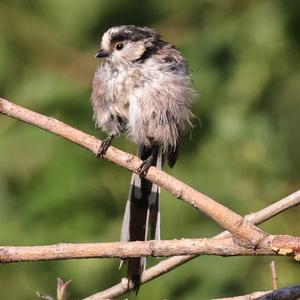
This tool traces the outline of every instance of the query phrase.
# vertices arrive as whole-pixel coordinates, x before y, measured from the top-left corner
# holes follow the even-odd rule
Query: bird
[[[101,128],[108,136],[103,140],[97,154],[100,158],[105,155],[114,138],[122,134],[137,145],[137,155],[142,161],[136,173],[132,174],[131,183],[125,210],[121,232],[121,241],[145,241],[151,239],[160,240],[160,211],[159,207],[160,187],[145,179],[148,169],[152,166],[162,169],[163,160],[167,160],[169,166],[173,167],[177,159],[181,132],[191,128],[194,115],[191,111],[191,106],[195,98],[196,93],[192,87],[191,77],[186,59],[182,55],[173,44],[164,41],[159,33],[152,28],[129,25],[113,26],[105,32],[102,37],[99,50],[94,57],[103,59],[101,63],[96,70],[92,85],[91,105],[94,113],[93,118],[97,127]],[[126,259],[128,265],[127,272],[128,284],[132,283],[137,294],[141,282],[141,278],[146,266],[146,259],[142,257]]]

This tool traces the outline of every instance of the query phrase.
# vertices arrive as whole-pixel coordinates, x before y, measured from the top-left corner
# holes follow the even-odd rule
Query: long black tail
[[[121,233],[121,241],[141,241],[148,240],[148,233],[150,230],[150,239],[160,239],[160,218],[159,201],[160,187],[139,176],[140,175],[133,174],[131,180],[131,185],[124,215]],[[142,274],[146,266],[146,258],[131,258],[127,260],[128,266],[128,273],[127,271],[128,280],[132,282],[134,286],[134,291],[138,292]],[[139,146],[137,155],[143,160],[147,159],[152,154],[154,157],[152,165],[161,169],[162,165],[162,152],[157,145],[150,148]]]

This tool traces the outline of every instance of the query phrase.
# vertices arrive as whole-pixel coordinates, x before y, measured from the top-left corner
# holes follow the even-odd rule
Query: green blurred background
[[[0,96],[31,109],[56,118],[98,137],[103,137],[102,133],[94,129],[90,104],[91,82],[98,62],[94,57],[102,34],[109,26],[124,24],[146,25],[156,28],[165,39],[177,45],[189,62],[193,75],[194,86],[201,96],[192,109],[201,121],[196,120],[191,140],[188,134],[183,138],[180,158],[174,169],[167,171],[242,215],[258,210],[297,190],[299,185],[300,152],[299,148],[300,90],[300,1],[198,1],[194,0],[164,1],[153,0],[133,1],[0,0]],[[97,160],[87,151],[62,139],[33,127],[0,115],[0,245],[37,245],[64,242],[118,241],[130,176],[128,171],[106,161]],[[204,299],[234,295],[272,288],[269,264],[272,258],[256,257],[235,258],[201,257],[141,287],[138,299]],[[118,259],[103,259],[9,264],[0,266],[0,299],[36,299],[36,290],[54,295],[57,275],[67,281],[72,278],[71,291],[72,299],[82,298],[117,283],[125,272],[118,271]],[[219,232],[220,228],[207,217],[163,192],[162,197],[162,238],[209,237]],[[298,207],[260,226],[269,232],[300,235]],[[300,273],[299,263],[290,258],[277,258],[277,265],[280,287],[299,283]],[[122,137],[113,143],[125,151],[134,152],[136,147]],[[159,262],[154,258],[149,264]]]

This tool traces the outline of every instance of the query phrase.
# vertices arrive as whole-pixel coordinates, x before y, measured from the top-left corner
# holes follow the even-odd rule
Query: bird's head
[[[148,52],[153,50],[155,44],[160,38],[156,31],[147,27],[139,27],[131,25],[125,25],[123,26],[113,27],[106,31],[102,37],[101,46],[100,50],[96,53],[95,57],[100,58],[104,58],[108,59],[115,64],[122,63],[127,63],[141,59],[146,58]]]

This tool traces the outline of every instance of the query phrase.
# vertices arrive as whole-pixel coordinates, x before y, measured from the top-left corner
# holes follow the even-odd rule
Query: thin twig
[[[191,205],[195,208],[201,211],[211,218],[223,228],[229,231],[235,236],[246,243],[247,242],[249,247],[256,247],[267,235],[267,234],[231,210],[207,196],[197,191],[181,181],[154,167],[151,166],[145,177],[152,182],[164,188],[178,198]],[[53,133],[81,146],[96,154],[102,142],[96,138],[71,127],[59,121],[52,117],[48,117],[12,103],[4,99],[0,98],[0,113],[28,123]],[[136,172],[142,161],[131,154],[126,153],[111,146],[104,157],[109,160],[133,172]]]
[[[277,279],[278,280],[276,269],[276,266],[275,261],[271,261],[270,265],[272,280],[272,289],[274,290],[278,289]]]
[[[300,204],[300,190],[290,195],[259,211],[245,216],[246,219],[254,224],[258,225],[283,212],[288,209]],[[172,257],[163,261],[148,269],[143,274],[141,282],[145,283],[154,279],[168,272],[193,259],[199,256],[192,255],[187,256],[178,256]],[[133,287],[132,285],[128,285],[127,279],[123,278],[121,282],[107,289],[90,296],[83,300],[91,300],[108,299],[118,297],[132,289]],[[231,235],[228,231],[224,231],[213,238],[227,238],[231,236]]]

